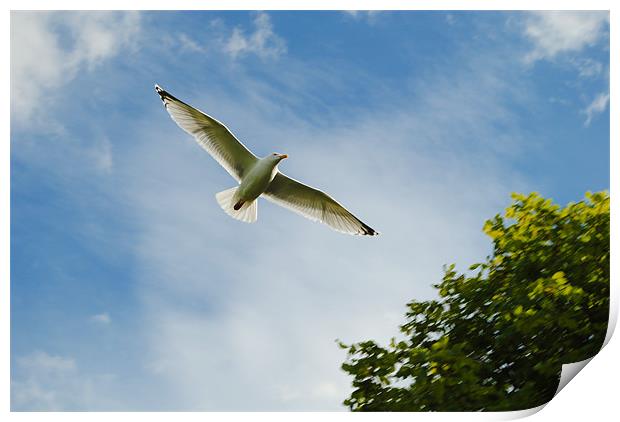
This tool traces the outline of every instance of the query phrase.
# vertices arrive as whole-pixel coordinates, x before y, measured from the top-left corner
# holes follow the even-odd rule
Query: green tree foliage
[[[442,283],[435,285],[441,299],[407,303],[406,323],[400,327],[402,340],[393,339],[387,348],[370,341],[340,346],[349,350],[342,368],[353,377],[354,392],[343,402],[353,411],[494,411],[527,409],[548,402],[557,390],[562,364],[583,360],[596,354],[602,345],[607,330],[609,297],[610,217],[608,193],[588,193],[585,200],[562,208],[537,194],[513,195],[514,202],[504,213],[486,222],[483,230],[493,241],[493,253],[484,263],[472,265],[468,274],[458,274],[453,265],[446,268]]]

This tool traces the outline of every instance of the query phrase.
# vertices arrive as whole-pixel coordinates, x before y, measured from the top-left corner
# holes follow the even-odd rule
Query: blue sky
[[[461,270],[485,257],[491,246],[481,231],[482,223],[510,204],[510,193],[537,191],[563,204],[581,199],[586,191],[609,189],[609,15],[595,12],[356,12],[193,12],[67,13],[11,12],[11,379],[12,410],[341,410],[350,382],[338,368],[345,356],[333,341],[386,340],[396,334],[407,300],[433,298],[432,284],[440,280],[443,264],[455,262]],[[222,121],[257,155],[283,151],[291,157],[280,166],[287,174],[327,191],[383,235],[370,239],[341,235],[262,200],[257,224],[247,226],[224,215],[212,195],[235,184],[227,173],[170,120],[153,88],[154,82]]]

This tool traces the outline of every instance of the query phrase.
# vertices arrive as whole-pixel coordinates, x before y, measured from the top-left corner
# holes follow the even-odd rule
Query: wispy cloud
[[[59,379],[74,375],[76,371],[76,365],[74,359],[51,355],[41,351],[37,351],[27,356],[23,356],[16,359],[18,370],[24,373],[18,380],[11,380],[11,404],[12,410],[26,409],[31,410],[62,410],[61,396],[67,393],[59,390],[53,384]]]
[[[74,404],[81,401],[88,393],[89,386],[80,378],[75,361],[71,358],[67,357],[52,355],[42,351],[36,351],[29,355],[16,358],[17,366],[16,370],[22,373],[18,380],[11,380],[11,404],[12,410],[63,410],[67,404]]]
[[[93,411],[118,408],[123,399],[122,393],[115,391],[113,385],[116,380],[115,374],[107,373],[84,373],[79,367],[73,357],[52,354],[39,350],[27,355],[16,357],[16,365],[12,368],[11,391],[11,411]]]
[[[547,60],[568,69],[574,70],[580,79],[569,82],[571,89],[586,98],[601,89],[601,83],[608,86],[609,72],[609,66],[592,57],[595,53],[591,47],[597,46],[605,49],[608,44],[604,41],[609,35],[609,11],[536,11],[527,13],[522,25],[523,33],[531,43],[531,48],[525,56],[526,64],[532,64],[540,60]],[[584,124],[586,127],[590,125],[594,116],[606,110],[609,99],[609,94],[600,93],[583,109],[578,111],[586,117]],[[554,101],[565,105],[571,102],[566,99],[560,99],[554,96]]]
[[[58,356],[50,355],[41,351],[37,351],[30,355],[17,358],[17,363],[22,367],[30,371],[61,372],[74,371],[76,367],[74,359]]]
[[[579,51],[598,42],[606,33],[610,14],[606,11],[537,11],[529,13],[525,21],[524,32],[532,43],[533,48],[526,56],[526,61],[531,63],[543,59],[553,59],[560,54]]]
[[[73,147],[79,149],[79,153],[90,159],[90,160],[94,165],[95,169],[104,174],[108,174],[113,171],[114,159],[112,149],[112,144],[107,137],[101,137],[91,141],[89,145],[80,147],[78,145]]]
[[[178,34],[178,40],[182,49],[192,52],[205,52],[205,47],[201,45],[185,33]]]
[[[357,20],[364,20],[369,23],[374,23],[376,19],[380,12],[381,11],[375,10],[349,10],[344,12],[345,14]]]
[[[34,123],[42,118],[35,115],[45,110],[49,105],[49,98],[60,98],[57,90],[74,78],[80,70],[92,70],[106,60],[114,56],[131,43],[139,32],[140,24],[140,15],[136,12],[80,12],[68,13],[12,11],[11,16],[11,61],[12,115],[16,122],[33,124],[32,117],[36,117]]]
[[[108,313],[104,312],[105,313],[96,314],[91,316],[90,319],[91,321],[102,324],[107,325],[111,323],[111,319]]]
[[[260,12],[255,17],[253,22],[254,26],[254,31],[246,35],[244,29],[235,26],[231,35],[224,44],[224,51],[229,54],[232,58],[236,58],[253,53],[262,59],[273,58],[277,58],[287,51],[286,43],[284,39],[277,35],[273,30],[273,26],[268,14]]]
[[[602,63],[598,61],[588,58],[576,58],[571,61],[577,70],[580,77],[585,78],[592,78],[600,76],[603,73],[604,67]]]
[[[593,119],[596,115],[601,113],[605,111],[609,102],[610,95],[605,92],[600,92],[593,100],[582,112],[586,117],[584,124],[586,127],[590,125]]]

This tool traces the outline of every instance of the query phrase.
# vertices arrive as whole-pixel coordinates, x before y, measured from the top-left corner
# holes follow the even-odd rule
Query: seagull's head
[[[282,160],[288,158],[288,155],[286,154],[272,153],[269,157],[277,163],[278,163]]]

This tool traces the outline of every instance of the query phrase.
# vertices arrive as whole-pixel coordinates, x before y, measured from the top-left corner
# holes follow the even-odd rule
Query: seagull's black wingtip
[[[376,236],[380,234],[381,233],[373,229],[369,226],[362,222],[362,233],[359,234],[371,236]]]
[[[162,101],[164,100],[166,96],[169,96],[169,94],[157,84],[155,84],[155,89],[156,91],[159,95]]]
[[[188,105],[171,94],[162,88],[157,84],[155,84],[155,90],[156,90],[165,106],[167,107],[167,103],[171,101],[175,101],[185,105],[188,106]]]

